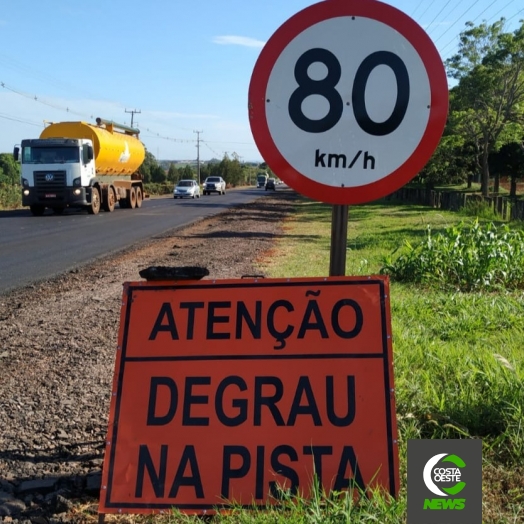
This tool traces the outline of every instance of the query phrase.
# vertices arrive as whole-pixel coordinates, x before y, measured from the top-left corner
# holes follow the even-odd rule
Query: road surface
[[[102,211],[97,215],[90,215],[84,210],[67,209],[63,215],[55,215],[49,210],[41,217],[33,217],[29,210],[0,211],[0,295],[18,287],[50,278],[63,272],[90,262],[99,257],[114,253],[135,244],[153,239],[171,230],[182,227],[197,220],[217,214],[229,207],[248,203],[268,193],[259,189],[247,188],[227,191],[226,195],[213,194],[196,199],[153,198],[145,200],[140,209],[120,209],[118,205],[112,213]]]

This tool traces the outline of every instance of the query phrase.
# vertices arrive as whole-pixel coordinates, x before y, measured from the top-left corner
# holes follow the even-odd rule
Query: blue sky
[[[244,161],[262,161],[252,136],[247,115],[248,87],[255,63],[265,41],[291,16],[315,2],[304,0],[154,0],[147,1],[93,0],[86,3],[61,0],[27,0],[23,2],[3,2],[0,12],[0,152],[8,152],[24,138],[33,138],[39,135],[45,121],[94,120],[97,116],[130,125],[132,114],[125,111],[137,110],[132,123],[141,130],[141,137],[148,150],[159,159],[195,159],[197,155],[197,137],[200,137],[200,159],[204,160],[236,154]],[[464,30],[466,21],[492,23],[503,16],[508,20],[507,29],[513,31],[524,16],[523,0],[392,0],[387,2],[410,16],[426,30],[444,59],[456,52],[459,33]]]

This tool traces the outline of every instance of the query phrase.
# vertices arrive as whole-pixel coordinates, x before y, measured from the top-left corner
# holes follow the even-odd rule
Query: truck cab
[[[22,206],[30,206],[32,214],[41,215],[47,206],[60,214],[67,206],[88,207],[92,201],[92,193],[90,183],[95,176],[93,145],[89,139],[53,138],[49,139],[26,139],[22,141],[21,148],[14,148],[14,158],[21,161]]]
[[[257,176],[257,188],[265,188],[266,184],[267,181],[269,177],[267,173],[259,173]]]

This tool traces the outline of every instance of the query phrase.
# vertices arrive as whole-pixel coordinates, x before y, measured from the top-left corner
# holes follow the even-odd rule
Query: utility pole
[[[126,108],[124,112],[132,114],[131,115],[131,122],[130,127],[133,127],[134,114],[139,114],[142,112],[139,110],[129,110],[129,112]]]
[[[201,182],[200,179],[200,167],[199,152],[199,148],[200,140],[199,135],[204,131],[198,131],[196,130],[193,132],[197,134],[197,175],[199,186]]]

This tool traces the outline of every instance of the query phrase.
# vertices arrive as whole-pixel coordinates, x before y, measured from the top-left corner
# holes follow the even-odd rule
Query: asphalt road
[[[268,194],[262,190],[253,188],[226,191],[226,195],[213,194],[196,199],[151,198],[144,201],[140,209],[120,209],[118,205],[113,213],[101,212],[97,215],[90,215],[84,210],[67,209],[63,215],[55,215],[49,210],[41,217],[33,217],[28,209],[9,211],[0,211],[0,294],[56,275],[141,242],[159,237],[168,231],[182,227],[202,218],[217,214],[229,207],[247,203]]]

